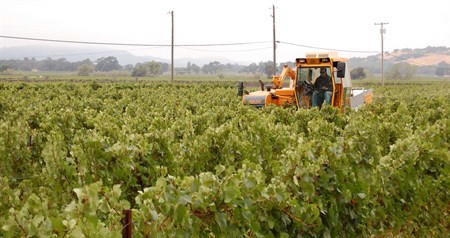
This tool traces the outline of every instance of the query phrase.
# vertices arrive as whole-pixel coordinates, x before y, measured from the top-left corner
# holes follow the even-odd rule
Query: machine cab
[[[296,58],[296,64],[297,72],[295,86],[295,90],[297,105],[298,107],[307,108],[311,107],[313,103],[314,85],[317,79],[320,75],[321,70],[326,72],[327,76],[331,77],[332,86],[327,89],[325,94],[322,92],[319,97],[326,97],[317,99],[318,95],[315,95],[315,101],[319,100],[319,106],[324,101],[329,101],[330,104],[335,107],[340,107],[350,104],[351,79],[349,74],[346,75],[347,70],[346,59],[342,58],[338,58],[336,52],[331,52],[327,53],[307,53],[306,58]]]

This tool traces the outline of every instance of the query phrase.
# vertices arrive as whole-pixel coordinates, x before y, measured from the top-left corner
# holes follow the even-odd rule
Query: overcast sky
[[[371,54],[350,51],[368,51],[379,52],[381,48],[380,26],[374,23],[387,22],[384,40],[384,51],[406,48],[424,48],[428,46],[443,46],[450,47],[450,0],[409,1],[379,0],[367,1],[355,0],[337,1],[333,0],[313,1],[289,0],[282,1],[266,0],[167,0],[161,1],[145,0],[0,0],[0,35],[75,41],[108,42],[139,44],[171,45],[171,15],[167,13],[174,10],[175,28],[175,44],[220,44],[254,42],[265,42],[235,46],[225,46],[203,47],[196,46],[175,48],[175,59],[185,57],[197,58],[201,57],[226,58],[238,62],[246,61],[253,62],[273,60],[272,39],[272,5],[276,5],[276,39],[282,43],[277,44],[277,62],[292,61],[297,57],[302,57],[307,52],[325,50],[305,47],[304,46],[339,50],[340,55],[346,57],[364,57]],[[112,49],[127,50],[134,54],[160,57],[170,59],[170,47],[153,47],[107,46]],[[0,47],[42,44],[64,46],[75,44],[42,42],[0,38]],[[75,45],[79,47],[89,45]]]

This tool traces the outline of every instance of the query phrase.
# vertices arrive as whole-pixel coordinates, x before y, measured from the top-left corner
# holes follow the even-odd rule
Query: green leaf
[[[220,212],[219,212],[215,214],[215,219],[217,223],[222,230],[226,230],[227,228],[227,218],[225,214]]]
[[[330,230],[329,229],[325,229],[324,234],[323,232],[323,237],[326,238],[331,238]]]
[[[192,203],[192,197],[189,195],[181,195],[179,199],[179,204],[184,206],[185,205],[188,203]]]
[[[245,181],[245,184],[246,188],[253,188],[254,186],[254,182],[250,179],[247,178],[243,181]]]
[[[366,195],[365,193],[359,193],[357,194],[359,198],[360,197],[362,199],[363,199],[367,196]]]
[[[150,212],[151,215],[153,220],[156,221],[157,221],[159,217],[158,218],[158,213],[156,211],[151,209]]]
[[[281,217],[284,224],[287,226],[290,224],[291,224],[291,220],[289,216],[288,215],[283,213]]]
[[[100,207],[99,205],[99,210],[103,212],[104,213],[108,213],[110,210],[110,208],[108,204],[106,203],[108,202],[101,202]]]
[[[178,205],[176,209],[175,220],[175,224],[181,224],[187,215],[187,209],[186,207],[182,205]]]
[[[72,201],[69,205],[68,204],[64,210],[65,211],[70,213],[71,212],[75,211],[77,208],[76,202],[74,201]]]

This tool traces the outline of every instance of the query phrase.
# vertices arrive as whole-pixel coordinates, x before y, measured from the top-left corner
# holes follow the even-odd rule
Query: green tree
[[[170,68],[170,65],[167,63],[161,63],[161,72],[160,72],[161,74],[165,72],[168,72]]]
[[[435,75],[442,76],[450,74],[450,65],[444,61],[441,61],[437,66],[435,73]]]
[[[186,67],[186,71],[191,72],[192,68],[191,67],[191,62],[188,62]]]
[[[2,64],[0,67],[0,72],[3,72],[10,68],[8,65]]]
[[[404,79],[408,80],[413,78],[415,74],[417,71],[417,66],[415,65],[411,65],[406,63],[404,66]]]
[[[215,61],[214,62],[210,62],[210,63],[206,65],[206,63],[202,68],[202,72],[206,74],[216,74],[218,69],[219,69],[220,63],[221,62]]]
[[[106,72],[115,70],[119,70],[121,67],[116,57],[110,56],[106,57],[103,57],[96,60],[96,70],[99,71]]]
[[[256,73],[258,69],[258,65],[255,63],[253,63],[248,66],[246,68],[247,71],[252,73],[254,74]]]
[[[147,70],[147,75],[150,76],[156,76],[161,74],[161,64],[160,62],[150,61],[152,62],[148,62],[144,63],[144,65]]]
[[[263,71],[267,78],[268,79],[272,78],[273,72],[273,62],[271,61],[269,61],[265,63],[262,63],[262,67],[260,67],[264,70]]]
[[[78,69],[78,75],[81,76],[87,76],[91,75],[94,71],[95,70],[93,65],[89,64],[85,64],[81,65]]]
[[[57,71],[57,63],[51,58],[49,57],[41,61],[41,70],[46,71]]]
[[[199,74],[201,70],[201,68],[197,65],[195,63],[191,65],[191,68],[192,72],[196,73],[194,74]]]
[[[412,79],[417,70],[417,66],[402,62],[403,63],[398,63],[393,65],[387,75],[387,79],[396,79],[407,80]]]
[[[134,68],[131,74],[132,77],[142,77],[146,76],[147,71],[146,67],[142,64],[138,63]]]
[[[358,67],[350,71],[351,77],[353,79],[364,79],[366,77],[366,73],[363,67]]]
[[[387,73],[386,78],[389,79],[402,79],[400,71],[401,65],[399,64],[394,64],[391,68],[389,72]]]
[[[152,76],[156,76],[161,74],[162,73],[161,69],[162,67],[162,63],[153,61],[149,62],[146,62],[142,64],[136,64],[136,65],[133,70],[131,76],[135,77]]]
[[[35,58],[30,59],[27,57],[25,57],[22,62],[21,70],[28,71],[30,71],[37,68],[37,62]]]

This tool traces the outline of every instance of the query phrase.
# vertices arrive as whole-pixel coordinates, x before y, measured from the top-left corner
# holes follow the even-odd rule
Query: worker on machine
[[[313,92],[311,106],[313,107],[317,106],[321,107],[324,101],[328,105],[332,104],[331,103],[331,99],[333,87],[331,78],[327,73],[326,68],[320,68],[320,75],[315,81],[314,86],[314,90]]]

